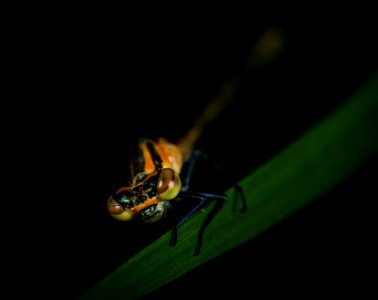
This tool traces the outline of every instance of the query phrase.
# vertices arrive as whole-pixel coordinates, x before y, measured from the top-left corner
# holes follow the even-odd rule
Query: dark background
[[[28,147],[33,170],[39,170],[39,176],[25,172],[23,177],[35,179],[38,183],[32,191],[41,196],[33,207],[36,211],[24,228],[26,236],[30,229],[33,242],[22,246],[30,256],[31,266],[21,282],[30,281],[39,295],[51,289],[74,300],[160,234],[160,228],[140,229],[135,225],[116,222],[106,213],[105,204],[113,185],[127,179],[130,144],[139,136],[153,137],[163,136],[174,141],[184,133],[225,80],[240,70],[243,61],[262,30],[269,26],[277,26],[285,32],[288,44],[277,59],[263,69],[249,74],[231,104],[207,129],[198,145],[229,174],[239,180],[270,159],[358,89],[377,67],[374,24],[356,24],[347,20],[304,18],[300,20],[255,14],[254,17],[233,22],[222,20],[202,24],[186,22],[171,24],[155,23],[145,27],[136,24],[120,25],[108,18],[94,22],[67,21],[49,30],[46,23],[40,25],[47,30],[33,37],[29,45],[35,52],[28,77],[32,83],[29,90],[35,99],[23,108],[27,114],[29,106],[35,112],[32,124],[26,123],[24,129],[28,138],[23,144]],[[345,181],[309,206],[245,245],[205,265],[150,296],[184,293],[195,297],[202,288],[206,296],[221,294],[225,291],[239,295],[278,289],[290,292],[298,284],[312,291],[331,287],[335,290],[353,286],[357,278],[363,277],[371,262],[373,231],[372,201],[378,198],[375,190],[377,161],[376,156]],[[222,192],[229,187],[226,182],[219,191],[219,181],[208,175],[207,166],[200,166],[193,183],[198,190]]]

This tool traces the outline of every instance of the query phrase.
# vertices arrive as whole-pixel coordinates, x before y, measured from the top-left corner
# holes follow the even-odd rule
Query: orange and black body
[[[131,160],[131,174],[132,180],[131,185],[118,188],[108,201],[108,208],[111,215],[118,220],[127,221],[138,215],[147,223],[151,223],[161,219],[165,214],[168,207],[170,206],[168,202],[176,197],[181,189],[181,183],[180,174],[184,162],[183,155],[178,146],[161,138],[156,141],[148,139],[140,139],[134,150]]]

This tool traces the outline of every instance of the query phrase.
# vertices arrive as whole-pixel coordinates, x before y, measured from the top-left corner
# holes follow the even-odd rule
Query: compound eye
[[[157,183],[157,191],[159,195],[162,200],[171,200],[175,198],[179,192],[181,188],[181,181],[179,176],[174,170],[169,168],[165,168],[160,171],[159,177]]]
[[[114,200],[112,196],[110,196],[108,200],[107,207],[109,212],[111,216],[120,221],[128,221],[132,219],[134,215],[132,211],[128,209],[125,209],[120,203],[115,200]]]

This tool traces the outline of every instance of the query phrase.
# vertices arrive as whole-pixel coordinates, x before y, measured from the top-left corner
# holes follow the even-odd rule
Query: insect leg
[[[225,195],[214,194],[194,192],[180,192],[179,196],[187,198],[195,198],[200,200],[200,203],[193,208],[188,214],[183,217],[177,225],[173,228],[171,238],[170,245],[173,246],[177,243],[177,229],[186,219],[200,208],[206,201],[211,200],[218,200],[216,204],[203,223],[199,231],[198,237],[195,250],[194,255],[195,256],[199,255],[201,247],[203,243],[203,235],[207,226],[211,221],[222,206],[227,198]]]
[[[222,169],[215,163],[209,158],[207,154],[200,150],[196,149],[193,153],[188,169],[185,180],[184,179],[183,191],[187,191],[189,187],[190,180],[193,172],[194,167],[197,161],[198,157],[202,157],[205,160],[217,170],[221,176],[222,176],[233,186],[240,196],[242,201],[242,207],[240,211],[245,212],[247,208],[247,203],[246,198],[242,189],[238,184],[235,179],[231,177]]]
[[[194,151],[190,160],[187,172],[186,173],[185,179],[183,181],[183,185],[181,189],[183,191],[188,191],[190,184],[190,180],[191,180],[194,168],[195,165],[199,156],[199,155],[198,151]]]

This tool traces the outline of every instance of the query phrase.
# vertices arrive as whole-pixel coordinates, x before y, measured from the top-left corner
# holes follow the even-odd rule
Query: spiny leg
[[[214,169],[215,169],[233,186],[240,196],[242,201],[242,205],[241,212],[245,212],[247,208],[247,202],[246,198],[242,189],[238,184],[235,179],[234,179],[230,176],[222,169],[215,163],[209,158],[207,154],[200,150],[196,149],[193,153],[191,158],[184,182],[182,190],[185,191],[189,190],[190,182],[193,173],[194,167],[197,161],[198,157],[201,157],[212,165]]]
[[[200,208],[206,201],[211,200],[217,200],[216,204],[208,215],[200,228],[198,236],[195,250],[194,255],[195,256],[199,255],[201,247],[203,243],[203,236],[206,229],[208,225],[215,216],[222,206],[227,198],[225,195],[211,194],[207,193],[191,192],[185,192],[183,191],[178,195],[183,198],[195,198],[200,200],[200,203],[194,207],[191,211],[180,220],[172,230],[171,235],[170,245],[173,246],[177,243],[177,229],[186,219]]]

